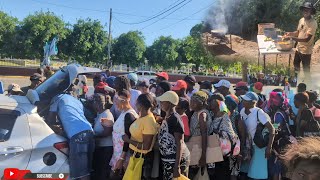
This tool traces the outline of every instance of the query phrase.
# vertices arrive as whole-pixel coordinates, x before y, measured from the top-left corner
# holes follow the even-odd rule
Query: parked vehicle
[[[156,73],[152,71],[136,71],[135,73],[137,74],[140,81],[145,79],[149,80],[150,85],[151,84],[154,84],[156,81]]]
[[[54,133],[54,132],[45,122],[42,114],[50,107],[51,98],[61,93],[63,93],[76,78],[80,74],[84,74],[97,72],[101,72],[101,69],[83,67],[73,64],[65,67],[60,70],[34,90],[29,90],[26,96],[7,96],[0,94],[0,177],[4,176],[2,171],[6,168],[17,168],[23,170],[27,169],[34,173],[69,173],[68,152],[68,146],[67,139]]]

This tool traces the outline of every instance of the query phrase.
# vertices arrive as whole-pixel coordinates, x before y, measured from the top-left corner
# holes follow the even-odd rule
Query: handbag
[[[253,141],[256,146],[261,149],[262,148],[266,147],[268,145],[269,139],[269,132],[266,130],[265,125],[262,124],[259,120],[259,114],[260,108],[257,112],[257,119],[258,125],[257,123],[256,131],[253,138]]]
[[[181,174],[180,177],[176,178],[173,178],[173,180],[191,180],[189,178]]]
[[[128,166],[123,177],[123,180],[141,180],[144,161],[144,158],[142,158],[142,153],[140,153],[140,157],[136,158],[136,153],[135,151],[131,157],[130,157]]]
[[[196,175],[193,180],[210,180],[207,170],[207,168],[204,169],[204,173],[202,176],[201,172],[201,168],[199,168],[199,170],[197,174]]]
[[[315,120],[314,115],[314,114],[315,113],[311,112],[312,116],[310,120],[307,123],[306,128],[305,126],[303,135],[304,137],[307,136],[320,136],[320,127],[319,122]],[[308,111],[311,111],[311,110],[308,109]]]
[[[219,138],[217,134],[214,134],[207,137],[206,161],[207,164],[216,162],[220,162],[223,161],[223,155],[220,147]],[[194,136],[190,138],[190,139],[186,144],[190,152],[190,165],[198,165],[202,154],[202,137],[200,136]]]
[[[239,155],[240,151],[240,142],[239,138],[235,139],[232,139],[230,135],[226,132],[222,130],[220,132],[220,127],[223,119],[221,119],[218,125],[217,129],[213,129],[213,131],[214,133],[219,135],[219,142],[221,150],[222,150],[223,156],[228,156],[232,154],[234,156],[235,156]]]

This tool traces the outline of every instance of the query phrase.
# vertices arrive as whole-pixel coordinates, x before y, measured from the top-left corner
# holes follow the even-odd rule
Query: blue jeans
[[[83,131],[71,137],[70,141],[69,142],[69,155],[70,173],[70,177],[71,179],[75,179],[87,176],[89,176],[92,170],[92,163],[94,148],[94,135],[92,131]]]

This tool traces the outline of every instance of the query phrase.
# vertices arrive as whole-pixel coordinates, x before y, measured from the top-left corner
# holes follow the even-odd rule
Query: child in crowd
[[[176,105],[176,110],[177,112],[181,117],[184,127],[184,132],[185,130],[184,134],[185,140],[189,138],[190,136],[189,119],[187,115],[186,116],[186,111],[189,110],[189,101],[185,98],[179,98],[179,102],[177,106]]]

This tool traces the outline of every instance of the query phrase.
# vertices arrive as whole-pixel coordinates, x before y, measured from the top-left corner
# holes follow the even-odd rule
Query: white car
[[[138,76],[139,81],[142,81],[146,79],[149,80],[150,85],[151,84],[154,84],[156,81],[156,73],[152,71],[137,71],[135,72]]]
[[[67,139],[54,133],[54,132],[45,122],[43,118],[39,115],[38,110],[42,109],[46,110],[50,107],[50,103],[48,103],[52,97],[64,92],[79,74],[83,74],[97,72],[101,72],[101,69],[83,67],[73,64],[65,67],[60,70],[34,90],[29,90],[26,96],[10,96],[0,95],[0,177],[2,177],[5,168],[17,168],[21,170],[29,170],[34,173],[69,173],[68,152],[68,146]]]

